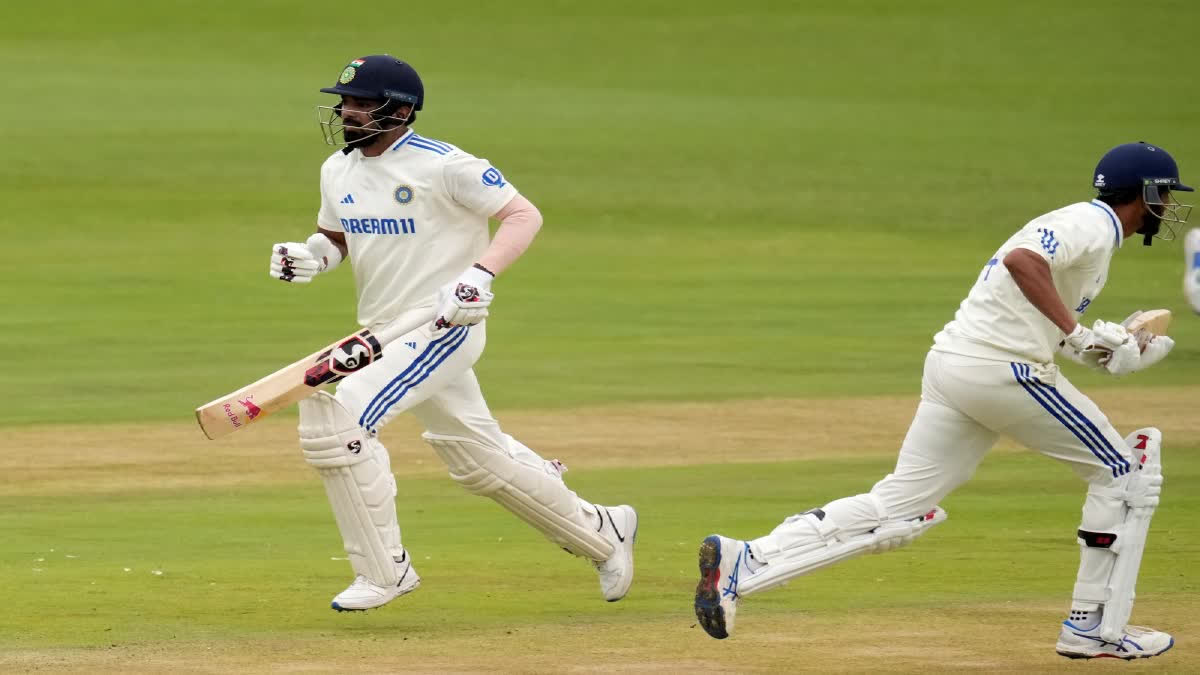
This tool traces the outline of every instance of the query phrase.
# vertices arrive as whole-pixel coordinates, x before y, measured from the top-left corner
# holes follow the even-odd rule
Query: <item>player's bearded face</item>
[[[1162,186],[1155,191],[1149,187],[1144,193],[1144,211],[1142,217],[1142,226],[1137,232],[1141,234],[1153,236],[1158,235],[1162,227],[1167,228],[1167,234],[1160,237],[1167,241],[1175,238],[1175,228],[1171,223],[1186,223],[1192,207],[1191,205],[1182,204],[1177,201],[1168,187]]]
[[[372,138],[385,130],[378,120],[372,113],[382,108],[385,102],[368,99],[357,99],[350,97],[345,97],[342,103],[340,113],[343,125],[343,137],[349,147],[362,147],[370,144]]]
[[[1151,193],[1146,193],[1146,201],[1141,232],[1153,234],[1157,233],[1160,227],[1165,211],[1165,205],[1170,199],[1170,193],[1168,188],[1158,188],[1158,200],[1151,199]]]
[[[365,113],[349,114],[343,112],[343,121],[345,125],[343,132],[344,138],[348,146],[357,147],[366,143],[370,139],[382,131],[377,122]]]

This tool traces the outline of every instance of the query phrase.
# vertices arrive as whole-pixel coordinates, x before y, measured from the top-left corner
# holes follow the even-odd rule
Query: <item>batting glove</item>
[[[1159,335],[1151,338],[1144,348],[1140,356],[1140,364],[1137,370],[1142,370],[1151,366],[1164,359],[1173,348],[1175,344],[1173,339],[1164,335]]]
[[[442,329],[457,325],[466,326],[476,325],[488,316],[488,308],[495,295],[489,290],[493,279],[492,273],[479,266],[473,266],[467,270],[454,282],[442,288],[439,297],[439,306],[433,323],[434,329]]]
[[[1122,376],[1136,371],[1142,368],[1140,355],[1141,351],[1136,339],[1131,336],[1129,341],[1120,345],[1100,362],[1106,372],[1115,376]]]
[[[270,264],[270,275],[285,282],[298,283],[308,283],[319,273],[333,269],[341,262],[341,253],[327,237],[320,233],[315,233],[304,243],[291,242],[277,243],[272,248]]]
[[[1075,361],[1096,369],[1104,369],[1113,374],[1119,374],[1108,368],[1116,350],[1126,344],[1132,344],[1136,353],[1137,341],[1122,325],[1097,319],[1091,330],[1078,323],[1072,333],[1066,336],[1062,345],[1062,351]],[[1130,366],[1128,352],[1122,352],[1120,360],[1112,366],[1118,370],[1122,370]]]

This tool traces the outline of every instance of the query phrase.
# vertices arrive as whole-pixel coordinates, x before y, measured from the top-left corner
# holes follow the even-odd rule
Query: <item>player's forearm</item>
[[[501,222],[488,248],[477,262],[497,276],[522,255],[535,238],[543,222],[541,214],[535,206],[521,195],[517,195],[507,205],[493,216]]]
[[[1029,302],[1064,332],[1068,334],[1072,332],[1077,322],[1074,315],[1063,302],[1054,285],[1049,265],[1043,258],[1031,251],[1024,249],[1015,249],[1006,255],[1003,261],[1012,278]]]

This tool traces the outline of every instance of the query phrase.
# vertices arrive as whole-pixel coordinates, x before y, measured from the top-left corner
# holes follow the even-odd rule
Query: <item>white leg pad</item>
[[[776,587],[792,579],[864,553],[880,553],[904,546],[933,526],[945,520],[947,515],[940,507],[936,507],[923,516],[905,520],[890,520],[882,518],[879,526],[868,532],[848,535],[831,522],[820,509],[789,517],[768,536],[751,542],[753,556],[768,563],[754,574],[742,577],[738,586],[738,596],[746,596]]]
[[[1101,637],[1109,642],[1120,643],[1132,611],[1136,582],[1151,520],[1159,502],[1163,480],[1161,457],[1161,432],[1155,428],[1143,428],[1126,437],[1126,442],[1133,450],[1138,467],[1109,486],[1090,486],[1084,513],[1084,526],[1080,528],[1081,564],[1073,598],[1076,604],[1102,604],[1104,608],[1100,630]],[[1110,531],[1097,531],[1088,527],[1088,521],[1098,519],[1117,523]]]
[[[393,587],[399,582],[397,564],[404,557],[395,505],[396,485],[386,448],[377,440],[364,432],[351,415],[332,395],[322,391],[300,402],[300,443],[306,462],[315,468],[323,480],[348,557],[355,572],[378,586]]]
[[[599,561],[608,560],[615,552],[614,544],[597,530],[602,525],[595,507],[582,500],[566,486],[560,475],[532,451],[514,457],[502,450],[489,447],[470,439],[427,433],[422,435],[447,465],[451,477],[471,493],[489,497],[544,534],[548,539],[576,555]]]

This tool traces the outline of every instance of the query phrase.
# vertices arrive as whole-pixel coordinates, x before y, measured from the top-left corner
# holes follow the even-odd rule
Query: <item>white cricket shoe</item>
[[[732,633],[739,595],[738,588],[739,579],[752,573],[748,566],[749,546],[747,542],[716,535],[711,535],[704,539],[699,549],[699,562],[700,580],[697,585],[694,600],[694,608],[697,619],[703,629],[711,636],[718,639],[724,639]]]
[[[358,575],[349,587],[334,597],[331,604],[332,609],[340,612],[347,611],[363,611],[379,607],[400,596],[416,590],[420,584],[420,578],[412,566],[406,552],[403,561],[397,563],[399,582],[393,588],[376,585],[362,575]]]
[[[638,517],[636,512],[631,506],[625,505],[610,507],[596,505],[602,519],[601,533],[614,543],[614,553],[607,561],[594,561],[593,563],[599,575],[600,584],[604,598],[610,602],[619,601],[629,592],[634,575],[633,549],[636,541],[638,525]]]
[[[1119,643],[1108,642],[1101,638],[1099,624],[1085,631],[1068,621],[1064,621],[1056,647],[1057,654],[1074,659],[1105,657],[1127,660],[1152,657],[1161,654],[1171,648],[1174,643],[1173,637],[1167,633],[1137,626],[1126,626],[1124,634]]]
[[[1200,313],[1200,226],[1189,231],[1185,239],[1184,247],[1185,253],[1185,266],[1184,289],[1186,299],[1195,312]]]

